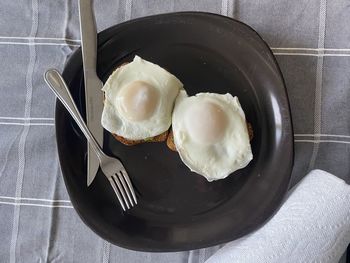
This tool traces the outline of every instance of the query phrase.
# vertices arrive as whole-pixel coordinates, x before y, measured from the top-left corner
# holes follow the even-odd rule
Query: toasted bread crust
[[[139,140],[133,140],[127,139],[123,137],[113,133],[112,134],[114,138],[125,145],[130,146],[131,146],[143,143],[154,142],[163,142],[167,139],[168,135],[168,130],[156,136],[150,138]]]
[[[174,138],[173,131],[171,128],[168,136],[167,139],[167,141],[166,142],[169,149],[173,151],[177,151],[174,141]]]
[[[173,131],[171,128],[166,142],[169,149],[173,151],[177,151],[174,141],[174,138]],[[254,135],[253,133],[253,129],[251,124],[247,122],[247,124],[246,122],[249,138],[249,140],[252,141]]]
[[[252,127],[251,123],[247,122],[246,122],[249,138],[249,139],[251,142],[254,136],[253,128]]]

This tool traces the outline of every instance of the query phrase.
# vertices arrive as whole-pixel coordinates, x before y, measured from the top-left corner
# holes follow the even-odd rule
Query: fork
[[[74,119],[87,139],[88,142],[98,157],[101,169],[109,181],[116,195],[121,206],[124,211],[133,207],[137,204],[137,201],[135,193],[129,177],[122,163],[117,159],[109,156],[105,154],[91,133],[80,114],[64,80],[60,73],[54,69],[49,69],[43,77],[50,88],[62,103],[70,114]]]

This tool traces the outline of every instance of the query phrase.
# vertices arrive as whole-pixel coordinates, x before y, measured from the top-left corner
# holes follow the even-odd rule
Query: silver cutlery
[[[57,70],[51,69],[44,74],[45,81],[65,107],[70,114],[74,119],[87,139],[88,142],[98,158],[101,169],[109,181],[116,195],[123,210],[129,209],[136,205],[137,201],[135,193],[129,177],[122,163],[117,159],[106,155],[88,128],[79,112],[73,99],[63,78]]]
[[[79,9],[80,23],[81,41],[85,90],[86,116],[87,126],[99,144],[99,145],[103,145],[103,129],[100,124],[100,119],[103,108],[103,94],[101,90],[103,86],[103,84],[96,74],[97,50],[97,33],[96,24],[93,11],[93,0],[79,0]],[[91,184],[95,177],[99,166],[99,162],[91,147],[88,144],[87,159],[87,186]]]

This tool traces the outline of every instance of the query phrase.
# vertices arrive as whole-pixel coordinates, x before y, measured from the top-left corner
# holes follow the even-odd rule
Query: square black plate
[[[254,159],[247,167],[236,172],[225,179],[209,183],[203,177],[191,172],[181,161],[177,153],[169,151],[165,143],[151,143],[128,147],[114,140],[107,131],[104,135],[104,149],[107,153],[119,157],[125,166],[137,191],[139,203],[133,210],[123,213],[107,180],[100,170],[90,188],[86,187],[86,140],[60,102],[56,106],[56,128],[58,151],[65,183],[73,205],[83,221],[101,237],[117,245],[131,249],[146,251],[175,251],[201,248],[233,240],[254,230],[267,220],[279,207],[288,188],[293,161],[293,133],[288,99],[282,75],[271,50],[256,32],[248,26],[230,18],[207,13],[186,12],[159,15],[137,19],[107,29],[98,34],[98,75],[104,82],[114,69],[125,62],[131,61],[136,54],[163,67],[175,75],[184,83],[184,87],[190,95],[202,92],[230,93],[239,98],[248,120],[253,125],[254,135],[252,143]],[[78,48],[70,58],[64,70],[63,75],[80,110],[85,108],[81,52]]]

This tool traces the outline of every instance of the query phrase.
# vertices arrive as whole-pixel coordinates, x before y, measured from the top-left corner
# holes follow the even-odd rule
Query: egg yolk
[[[118,96],[121,102],[120,105],[124,115],[128,120],[133,121],[142,121],[150,118],[153,114],[158,104],[159,99],[159,95],[157,90],[151,85],[146,82],[142,81],[134,81],[127,86],[123,88]]]
[[[191,138],[198,143],[206,145],[215,143],[221,140],[225,132],[227,125],[227,117],[225,113],[220,106],[214,103],[210,102],[201,102],[193,105],[187,110],[185,117],[185,125],[188,132]]]

